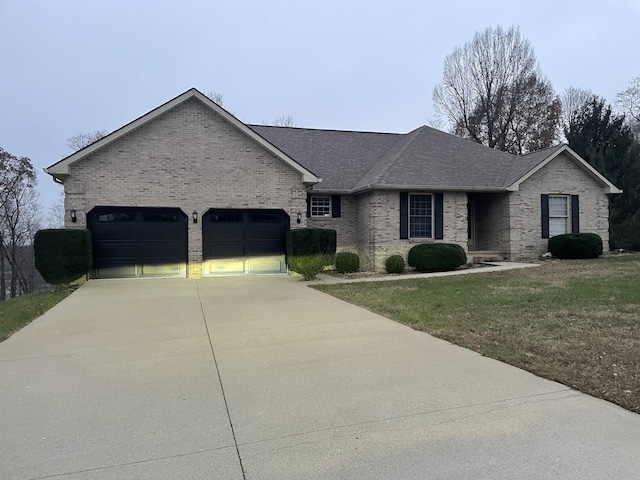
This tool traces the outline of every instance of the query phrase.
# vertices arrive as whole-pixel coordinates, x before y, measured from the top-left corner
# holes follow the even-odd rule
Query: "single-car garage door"
[[[187,217],[179,208],[102,207],[96,207],[87,214],[87,224],[92,236],[93,262],[94,273],[97,278],[150,277],[186,277],[187,249]]]
[[[290,225],[290,219],[287,213],[282,210],[260,209],[211,209],[203,217],[203,275],[240,274],[265,274],[286,272],[285,251],[285,237]]]

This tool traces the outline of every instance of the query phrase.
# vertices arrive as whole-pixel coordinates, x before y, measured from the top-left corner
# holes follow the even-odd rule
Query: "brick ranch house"
[[[94,277],[185,276],[196,278],[209,275],[286,272],[284,238],[288,229],[308,227],[336,229],[339,251],[354,251],[360,256],[363,269],[383,271],[385,258],[393,254],[407,255],[410,248],[420,242],[448,242],[460,244],[473,259],[488,256],[512,260],[535,257],[547,251],[547,238],[557,234],[582,231],[600,234],[608,250],[609,195],[621,191],[564,144],[522,156],[515,156],[423,126],[407,134],[361,132],[246,125],[194,88],[189,90],[92,144],[45,169],[58,182],[64,184],[66,228],[90,228],[93,237]]]

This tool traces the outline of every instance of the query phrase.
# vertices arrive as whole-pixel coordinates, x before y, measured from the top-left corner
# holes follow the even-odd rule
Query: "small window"
[[[331,196],[314,196],[316,195],[310,197],[310,211],[311,217],[331,217]]]
[[[98,215],[98,222],[131,222],[135,221],[135,211],[119,211],[115,212],[101,214]]]
[[[221,213],[213,215],[209,215],[209,223],[243,223],[244,219],[243,218],[243,213],[239,212],[230,212],[228,213]]]
[[[433,217],[432,204],[432,195],[409,195],[409,238],[431,238],[432,236]]]
[[[552,237],[558,235],[569,233],[569,197],[565,195],[561,196],[557,195],[549,195],[549,236]]]

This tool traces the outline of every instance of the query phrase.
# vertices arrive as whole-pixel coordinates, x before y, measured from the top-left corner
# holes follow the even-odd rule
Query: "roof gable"
[[[147,124],[172,109],[194,98],[198,100],[214,111],[237,129],[299,172],[302,176],[302,182],[309,184],[320,183],[322,179],[258,134],[226,110],[218,105],[195,88],[191,88],[187,91],[93,143],[57,162],[43,171],[53,176],[55,180],[59,181],[69,175],[69,167],[74,163],[90,155],[100,149],[116,141],[125,135]]]
[[[522,183],[548,164],[559,155],[564,154],[572,161],[583,170],[604,188],[605,193],[610,194],[619,194],[623,191],[619,189],[601,174],[567,145],[563,144],[535,152],[522,156],[522,163],[526,168],[519,169],[514,169],[510,172],[509,181],[507,188],[508,191],[517,191]]]

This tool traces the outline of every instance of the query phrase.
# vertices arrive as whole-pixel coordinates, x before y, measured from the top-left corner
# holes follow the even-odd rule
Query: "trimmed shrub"
[[[38,231],[34,238],[35,265],[46,282],[56,285],[61,285],[69,283],[79,278],[90,270],[92,263],[91,238],[89,230],[46,229]]]
[[[348,252],[339,252],[335,257],[335,264],[336,270],[340,273],[350,273],[359,271],[360,263],[359,257],[356,253]]]
[[[290,256],[288,259],[289,268],[293,271],[303,276],[304,280],[314,280],[319,273],[323,271],[326,266],[333,264],[333,255],[323,254],[313,254],[311,255],[302,255]]]
[[[393,255],[386,259],[385,266],[386,272],[392,274],[399,274],[404,272],[405,268],[405,261],[403,257],[399,255]]]
[[[334,255],[336,251],[337,237],[336,231],[332,229],[321,229],[303,228],[301,229],[294,229],[287,232],[286,237],[286,247],[287,255],[295,256],[319,254],[327,254]]]
[[[337,237],[336,231],[331,229],[320,229],[302,228],[288,231],[286,235],[286,244],[287,262],[290,270],[300,274],[307,280],[311,280],[316,278],[317,274],[321,272],[325,267],[333,264]]]
[[[568,234],[558,235],[550,238],[548,242],[549,251],[555,258],[574,259],[582,259],[595,258],[601,255],[603,251],[603,245],[601,237],[596,234],[590,233],[577,233],[573,234]]]
[[[423,272],[429,272],[448,271],[453,270],[460,266],[465,264],[467,260],[466,254],[463,248],[457,244],[441,243],[433,243],[431,244],[420,244],[415,246],[409,251],[408,258],[408,265],[416,268],[416,270]]]

